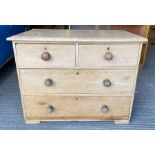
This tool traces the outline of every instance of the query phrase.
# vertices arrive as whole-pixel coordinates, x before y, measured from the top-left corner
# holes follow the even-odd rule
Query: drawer
[[[17,52],[16,56],[17,60],[17,64],[19,68],[44,68],[61,67],[74,67],[75,65],[75,45],[72,45],[56,44],[18,44],[16,46]]]
[[[24,99],[24,106],[26,114],[26,118],[29,119],[39,120],[58,119],[95,119],[108,120],[127,119],[129,115],[130,111],[131,100],[132,98],[130,96],[126,97],[102,97],[104,96],[97,97],[93,96],[89,97],[85,96],[76,97],[56,96],[48,96],[42,95],[44,96],[24,96],[23,101]]]
[[[139,58],[140,52],[139,48],[140,48],[139,44],[111,44],[109,45],[79,45],[79,59],[78,57],[79,63],[79,67],[86,67],[90,68],[93,67],[104,67],[109,66],[114,67],[137,66],[139,62]]]
[[[127,92],[133,91],[136,75],[136,70],[97,70],[93,69],[89,70],[71,69],[65,69],[67,70],[62,69],[56,70],[58,69],[20,69],[19,71],[23,94],[27,94],[25,95],[32,94],[43,94],[41,93],[50,94],[55,94],[60,93],[64,94],[85,93],[95,94],[102,93],[109,93],[120,92],[129,91]]]

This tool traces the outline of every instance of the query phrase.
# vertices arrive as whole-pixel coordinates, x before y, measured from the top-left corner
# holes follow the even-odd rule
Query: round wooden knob
[[[103,83],[105,87],[110,87],[111,85],[111,81],[109,79],[105,79],[103,82]]]
[[[108,113],[109,111],[109,109],[107,105],[103,105],[101,108],[102,112],[104,113]]]
[[[46,109],[47,113],[52,113],[54,111],[54,107],[52,105],[48,105],[47,110]]]
[[[50,58],[51,57],[49,52],[43,52],[41,55],[41,59],[44,61],[48,61]]]
[[[53,83],[52,79],[49,79],[49,78],[44,81],[45,86],[50,87]]]
[[[106,61],[107,59],[108,61],[113,59],[113,54],[111,52],[107,52],[104,57],[105,57]]]

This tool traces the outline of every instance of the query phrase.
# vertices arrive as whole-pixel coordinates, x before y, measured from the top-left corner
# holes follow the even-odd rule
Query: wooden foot
[[[116,119],[115,124],[129,124],[131,122],[128,120],[117,120]]]
[[[28,124],[39,124],[41,122],[37,120],[26,120],[25,123]]]

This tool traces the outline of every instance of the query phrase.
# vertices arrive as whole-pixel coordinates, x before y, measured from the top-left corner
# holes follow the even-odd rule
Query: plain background
[[[143,1],[137,0],[67,0],[37,0],[3,0],[0,5],[0,25],[24,25],[22,24],[30,25],[93,25],[137,25],[155,25],[155,20],[154,1],[152,0]],[[155,131],[83,131],[19,131],[15,131],[0,131],[0,154],[17,154],[30,154],[35,155],[46,154],[63,154],[72,155],[87,154],[91,155],[94,154],[98,155],[102,154],[117,154],[121,155],[128,154],[152,154],[155,152],[154,148],[155,140]]]

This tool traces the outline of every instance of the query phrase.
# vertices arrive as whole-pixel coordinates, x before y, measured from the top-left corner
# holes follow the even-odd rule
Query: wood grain
[[[115,67],[122,66],[120,67],[129,66],[136,66],[140,63],[138,62],[139,54],[139,44],[115,44],[111,45],[106,44],[108,45],[79,45],[79,67],[85,67],[89,68],[94,67]],[[108,52],[112,53],[113,57],[112,60],[106,60],[104,57],[107,52],[108,54]]]
[[[52,42],[56,43],[61,42],[75,42],[79,43],[80,42],[84,43],[89,42],[96,42],[94,43],[101,42],[109,42],[113,43],[122,42],[147,42],[147,39],[145,38],[129,32],[120,30],[83,30],[59,30],[41,29],[35,29],[7,38],[7,40],[10,40],[16,42],[45,42],[43,43]]]
[[[94,97],[86,97],[88,96],[82,97],[77,97],[79,96],[73,97],[66,97],[62,96],[58,97],[54,96],[42,96],[38,97],[34,96],[24,96],[24,101],[26,109],[26,118],[29,120],[34,119],[38,120],[55,119],[88,119],[115,120],[120,119],[127,118],[130,109],[131,97],[105,97],[107,96],[98,97],[92,96]],[[103,113],[101,109],[102,105],[107,105],[109,109],[108,113]],[[47,113],[47,108],[50,104],[54,107],[54,111],[51,113]]]
[[[56,45],[52,44],[17,44],[16,49],[17,47],[17,64],[19,68],[52,68],[57,67],[55,68],[62,67],[75,67],[75,45],[66,45],[60,44]],[[43,52],[47,52],[49,53],[51,57],[49,60],[45,61],[44,62],[41,58],[41,56]]]
[[[136,71],[134,70],[82,70],[78,70],[68,69],[64,70],[50,69],[43,69],[45,70],[38,69],[32,70],[34,69],[20,69],[20,74],[23,92],[24,94],[28,95],[42,93],[46,94],[63,93],[69,94],[76,93],[92,93],[90,94],[97,93],[112,93],[124,91],[131,92],[133,91],[133,87],[135,82],[136,74],[135,76]],[[50,78],[53,82],[52,86],[48,87],[44,85],[44,81]],[[111,86],[106,88],[103,84],[103,80],[104,80],[108,78],[111,82]]]
[[[33,30],[8,38],[8,40],[13,40],[13,44],[19,82],[25,122],[30,123],[38,123],[41,121],[66,120],[112,120],[118,123],[128,123],[130,119],[138,70],[138,65],[140,58],[142,43],[148,40],[144,38],[124,31],[99,31],[63,30]],[[43,61],[40,55],[44,52],[48,52],[51,56],[48,61]],[[113,56],[112,60],[108,61],[104,59],[105,52],[111,52]],[[52,105],[54,109],[53,113],[47,113],[47,105]],[[102,81],[109,79],[111,83],[110,87],[106,87]],[[108,113],[103,113],[101,108],[104,105],[108,106]]]

